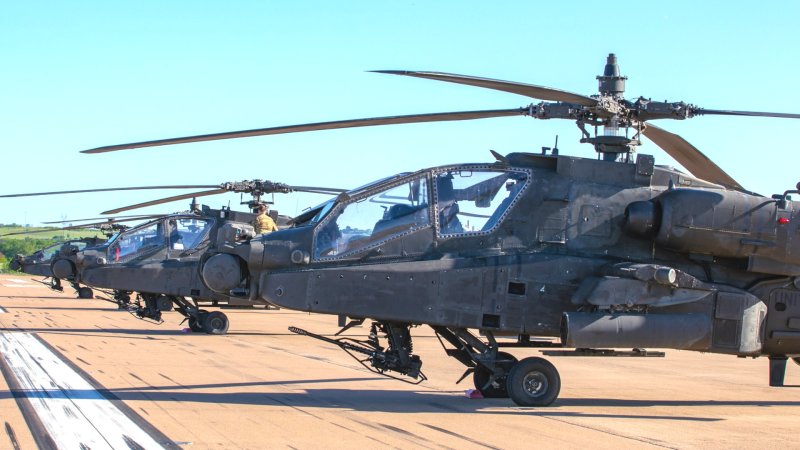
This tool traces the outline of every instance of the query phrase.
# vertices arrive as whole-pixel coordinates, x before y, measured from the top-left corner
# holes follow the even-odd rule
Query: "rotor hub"
[[[618,99],[622,98],[625,90],[625,80],[628,78],[620,75],[619,65],[617,63],[617,58],[614,53],[610,53],[607,58],[607,62],[605,66],[603,75],[597,76],[597,79],[599,83],[599,92],[603,95],[608,95]]]

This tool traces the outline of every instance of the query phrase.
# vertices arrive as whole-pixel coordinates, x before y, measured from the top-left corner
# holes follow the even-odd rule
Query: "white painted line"
[[[14,283],[27,284],[31,284],[31,281],[29,280],[13,278],[9,278],[5,281],[8,281]]]
[[[4,332],[0,334],[0,353],[23,391],[22,395],[27,398],[50,436],[58,448],[125,449],[131,448],[164,449],[156,441],[96,390],[84,379],[30,333]]]

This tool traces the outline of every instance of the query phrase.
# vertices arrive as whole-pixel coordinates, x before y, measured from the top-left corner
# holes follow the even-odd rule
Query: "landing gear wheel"
[[[86,299],[94,298],[93,297],[93,290],[85,286],[78,289],[78,294],[79,298]]]
[[[548,406],[557,398],[560,391],[560,377],[555,367],[547,360],[536,357],[529,357],[520,361],[513,366],[507,378],[507,390],[510,398],[519,406]]]
[[[473,382],[476,389],[480,391],[484,398],[508,398],[507,381],[508,374],[513,365],[517,363],[517,358],[510,354],[505,352],[498,352],[497,355],[498,364],[506,371],[506,375],[498,377],[490,384],[484,388],[489,381],[491,374],[489,370],[482,366],[478,365],[473,373]]]
[[[227,317],[224,313],[217,311],[213,311],[206,316],[203,322],[204,328],[207,333],[212,334],[221,335],[226,333],[229,327],[229,322]]]
[[[173,305],[172,301],[169,297],[165,296],[161,296],[157,299],[156,303],[157,309],[160,311],[170,311],[173,309]]]

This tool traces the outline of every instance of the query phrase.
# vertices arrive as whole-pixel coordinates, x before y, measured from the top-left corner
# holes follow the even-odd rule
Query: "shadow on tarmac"
[[[182,330],[189,326],[184,324],[180,329],[166,329],[162,328],[158,329],[137,329],[115,328],[28,328],[16,326],[10,327],[0,327],[0,331],[15,332],[21,332],[47,334],[80,335],[80,336],[102,334],[140,336],[146,335],[167,336],[201,336],[217,338],[224,338],[224,336],[213,335],[203,332],[187,332]],[[296,334],[289,332],[272,333],[264,332],[238,332],[235,331],[225,334],[229,336],[296,336]]]
[[[375,378],[343,378],[339,379],[316,379],[257,382],[159,386],[99,390],[102,395],[111,400],[165,402],[180,402],[235,405],[285,406],[350,410],[366,412],[411,413],[470,413],[554,417],[628,419],[710,422],[725,420],[721,418],[705,416],[637,414],[635,409],[657,407],[691,407],[702,408],[703,413],[708,414],[715,407],[761,407],[800,406],[800,401],[725,401],[703,400],[629,400],[590,398],[561,398],[552,406],[544,408],[525,408],[516,406],[508,399],[468,399],[458,391],[408,391],[315,388],[299,392],[272,391],[256,388],[268,388],[272,386],[329,384],[344,382],[375,381]],[[97,391],[87,390],[54,390],[41,391],[0,391],[0,399],[16,397],[29,398],[66,398],[78,401],[82,400],[97,399]],[[629,409],[623,415],[611,412],[567,411],[563,408],[612,407]],[[192,392],[196,390],[226,389],[241,388],[240,392]]]

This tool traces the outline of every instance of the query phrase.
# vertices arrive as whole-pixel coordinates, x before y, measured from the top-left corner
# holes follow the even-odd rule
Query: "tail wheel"
[[[229,323],[227,316],[223,313],[218,311],[213,311],[207,315],[203,321],[204,330],[210,334],[215,334],[219,335],[228,333]]]
[[[78,289],[78,294],[79,298],[84,299],[88,299],[93,298],[93,290],[85,286]]]
[[[484,398],[508,398],[507,381],[508,373],[517,361],[516,357],[506,352],[497,352],[496,365],[504,369],[505,375],[495,378],[490,384],[489,381],[492,374],[490,370],[480,365],[476,366],[473,375],[473,380],[475,388],[480,391]]]
[[[536,357],[529,357],[520,361],[513,366],[508,376],[507,383],[507,390],[511,399],[519,406],[548,406],[557,398],[561,387],[560,377],[555,367],[547,360]]]

